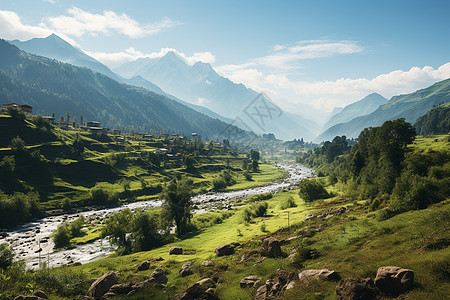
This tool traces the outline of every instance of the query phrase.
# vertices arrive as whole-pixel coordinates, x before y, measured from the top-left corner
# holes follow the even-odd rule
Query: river
[[[133,210],[139,208],[145,209],[160,206],[163,201],[157,200],[150,200],[126,204],[118,207],[87,211],[75,214],[66,214],[48,217],[27,223],[7,232],[8,236],[0,241],[5,241],[12,246],[16,254],[16,259],[24,259],[29,268],[38,268],[40,264],[45,263],[51,267],[56,267],[73,263],[86,263],[106,256],[110,254],[115,250],[106,239],[96,241],[67,250],[57,251],[53,250],[54,244],[51,238],[52,232],[61,224],[66,221],[70,222],[80,216],[96,218],[103,218],[126,208]],[[289,189],[302,179],[313,176],[313,171],[299,164],[288,162],[277,163],[278,167],[284,169],[288,175],[282,180],[264,186],[234,191],[215,193],[209,193],[196,196],[192,199],[196,207],[196,213],[206,212],[212,210],[217,206],[228,207],[232,206],[234,201],[245,198],[254,194],[270,192],[277,193],[283,189]]]

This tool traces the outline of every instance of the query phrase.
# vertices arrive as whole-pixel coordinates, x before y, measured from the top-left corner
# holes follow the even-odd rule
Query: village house
[[[22,105],[14,103],[9,103],[11,104],[5,104],[4,103],[3,108],[8,109],[6,108],[12,107],[22,111],[26,113],[32,114],[32,106],[26,104]]]

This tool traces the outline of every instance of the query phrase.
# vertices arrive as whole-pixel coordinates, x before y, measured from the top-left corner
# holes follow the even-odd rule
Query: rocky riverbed
[[[139,208],[146,209],[159,206],[163,203],[159,200],[151,200],[132,203],[112,208],[107,208],[82,212],[75,214],[66,214],[48,217],[25,224],[7,232],[8,236],[2,240],[10,244],[13,248],[17,255],[17,259],[24,259],[30,268],[37,268],[44,262],[51,267],[55,267],[67,264],[76,263],[86,263],[106,256],[114,251],[114,250],[107,240],[99,240],[67,250],[57,251],[53,250],[54,244],[51,238],[52,232],[61,224],[66,221],[70,222],[81,216],[101,219],[126,208],[133,210]],[[206,212],[214,209],[218,206],[227,207],[231,207],[235,201],[242,199],[255,194],[270,192],[277,193],[283,189],[290,189],[303,178],[311,177],[314,175],[312,170],[299,164],[288,162],[278,163],[278,167],[287,171],[287,177],[281,180],[264,186],[235,191],[216,193],[209,193],[196,196],[192,198],[196,208],[196,213]]]

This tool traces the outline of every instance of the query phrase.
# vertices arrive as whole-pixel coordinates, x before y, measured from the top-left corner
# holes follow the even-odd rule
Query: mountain
[[[55,34],[52,34],[45,38],[35,38],[25,41],[14,40],[9,42],[22,50],[29,53],[54,59],[80,67],[85,67],[97,72],[101,73],[118,81],[122,81],[122,78],[113,72],[107,67],[92,57],[88,55],[81,50],[73,46]]]
[[[311,141],[318,133],[319,125],[303,117],[281,111],[276,105],[272,103],[264,96],[264,102],[258,102],[262,99],[257,92],[247,88],[242,84],[237,84],[217,74],[210,64],[201,62],[190,65],[174,52],[170,51],[163,57],[154,59],[150,58],[141,58],[135,61],[126,63],[113,70],[124,77],[132,77],[140,75],[147,80],[153,82],[167,92],[192,104],[203,106],[227,118],[234,119],[234,124],[253,131],[258,134],[272,132],[279,138],[284,139],[304,138]],[[257,102],[261,105],[265,103],[276,111],[277,118],[271,116],[260,122],[256,120],[253,116],[260,113],[256,111],[251,113],[248,111],[254,109]],[[264,107],[262,112],[267,116],[271,114],[263,110],[268,108]]]
[[[435,134],[446,134],[450,132],[450,102],[445,103],[447,104],[440,105],[434,108],[429,111],[424,115],[418,118],[414,126],[418,135]]]
[[[43,57],[29,54],[1,39],[0,42],[0,104],[14,102],[32,105],[34,113],[41,114],[48,114],[55,113],[57,117],[64,115],[68,112],[74,116],[83,115],[85,120],[93,120],[100,121],[104,127],[142,131],[152,131],[177,132],[181,134],[188,134],[196,132],[206,137],[216,137],[227,128],[232,128],[239,132],[243,131],[221,121],[209,117],[162,95],[141,88],[120,83],[102,74],[94,72],[86,68],[82,68]]]
[[[177,98],[165,92],[158,86],[138,75],[128,79],[122,77],[112,71],[106,66],[92,57],[88,55],[81,50],[73,46],[55,34],[53,34],[45,38],[35,38],[22,42],[18,40],[9,41],[20,49],[29,53],[54,59],[80,67],[85,67],[97,72],[101,73],[119,82],[145,88],[153,92],[166,96],[213,118],[229,123],[233,120],[224,117],[202,106],[192,104]]]
[[[393,120],[399,118],[404,118],[409,122],[414,123],[417,119],[435,106],[444,103],[450,102],[450,78],[436,83],[429,87],[422,89],[410,94],[395,96],[390,99],[386,104],[382,105],[373,112],[367,115],[359,117],[345,123],[336,124],[322,133],[316,140],[317,142],[331,140],[336,136],[345,135],[350,138],[357,137],[362,130],[367,127],[379,126],[388,120]]]
[[[376,110],[379,106],[387,103],[387,99],[376,93],[373,93],[358,101],[353,103],[346,106],[340,111],[336,113],[327,121],[323,127],[324,131],[334,125],[347,122],[357,117],[369,114]]]

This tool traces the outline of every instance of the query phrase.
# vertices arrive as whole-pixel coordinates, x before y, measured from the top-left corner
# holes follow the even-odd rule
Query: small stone
[[[147,261],[143,261],[137,266],[137,270],[139,271],[148,270],[150,267],[150,261],[146,260]]]
[[[181,268],[180,272],[178,273],[183,277],[188,276],[192,274],[193,274],[193,267],[191,262],[189,261],[187,261]]]
[[[214,262],[210,260],[207,260],[203,262],[202,261],[201,266],[207,267],[211,267],[214,266]]]
[[[259,276],[253,275],[251,275],[246,277],[242,279],[241,279],[240,283],[240,287],[242,288],[246,288],[251,287],[249,288],[256,286],[261,282],[261,278]]]

